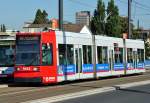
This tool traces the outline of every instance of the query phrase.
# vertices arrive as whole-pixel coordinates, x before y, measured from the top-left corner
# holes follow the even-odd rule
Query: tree
[[[124,17],[120,16],[119,18],[120,18],[121,32],[121,34],[126,33],[128,33],[128,17]],[[137,36],[138,32],[138,29],[133,28],[135,27],[133,23],[131,23],[132,37],[133,39],[137,39],[138,37],[137,38],[138,34]]]
[[[145,57],[147,60],[150,59],[150,43],[149,42],[145,42]]]
[[[102,0],[98,0],[97,5],[97,9],[95,9],[94,13],[94,17],[93,15],[90,25],[90,26],[92,33],[96,35],[105,34],[105,21],[104,23],[105,15],[105,5],[103,1]]]
[[[6,26],[3,24],[2,28],[3,26],[3,30],[1,31],[6,32]]]
[[[48,14],[44,9],[42,14],[43,16],[43,22],[46,24],[50,21],[47,19],[48,17]]]
[[[2,32],[3,26],[2,28],[2,24],[1,27],[0,32]]]
[[[35,16],[35,20],[34,20],[33,24],[46,24],[50,21],[47,19],[48,15],[48,14],[44,9],[43,12],[39,9],[38,9]]]
[[[34,20],[33,24],[41,24],[42,22],[42,13],[40,9],[38,9],[35,16],[35,20]]]
[[[6,26],[3,24],[2,23],[0,31],[2,32],[6,32]]]
[[[114,0],[110,0],[110,2],[108,2],[107,13],[108,16],[109,14],[112,15],[108,17],[106,25],[106,34],[109,36],[118,37],[122,37],[121,30],[121,26],[119,14],[119,10],[117,6],[114,4]]]
[[[121,30],[121,34],[126,33],[128,33],[128,17],[121,17],[120,15],[119,19],[120,19]]]
[[[141,39],[141,36],[140,38],[142,29],[134,29],[132,33],[132,38],[135,39]]]

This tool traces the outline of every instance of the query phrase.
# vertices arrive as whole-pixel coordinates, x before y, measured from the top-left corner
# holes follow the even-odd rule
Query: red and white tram
[[[75,33],[69,32],[55,31],[51,30],[46,32],[32,33],[17,33],[16,38],[16,58],[14,77],[15,82],[37,82],[45,84],[50,83],[55,83],[70,80],[87,79],[97,77],[101,77],[119,75],[125,75],[126,70],[126,74],[130,74],[139,73],[145,72],[144,65],[144,42],[139,40],[132,40],[126,39],[126,67],[124,64],[124,52],[125,52],[124,48],[123,39],[103,36],[93,36],[88,32]]]

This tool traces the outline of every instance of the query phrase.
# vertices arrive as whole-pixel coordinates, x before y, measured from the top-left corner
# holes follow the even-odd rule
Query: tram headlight
[[[37,72],[38,70],[39,72],[39,68],[35,67],[34,69],[33,67],[33,71]]]
[[[16,71],[20,71],[21,69],[20,68],[16,68]]]

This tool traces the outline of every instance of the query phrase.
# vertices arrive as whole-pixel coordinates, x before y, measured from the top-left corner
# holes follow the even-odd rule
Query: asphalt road
[[[99,94],[88,96],[81,98],[72,99],[72,100],[57,102],[60,103],[149,103],[150,101],[150,85],[143,85],[145,86],[141,86],[132,88],[122,89],[110,92]]]
[[[148,72],[143,75],[138,75],[125,77],[107,78],[99,80],[84,81],[68,83],[62,83],[55,85],[44,86],[38,85],[10,85],[10,87],[6,88],[0,88],[0,103],[16,103],[28,101],[42,98],[56,96],[58,95],[72,93],[87,90],[91,89],[104,87],[109,86],[117,85],[119,84],[130,83],[139,81],[150,80],[150,73]],[[82,103],[81,101],[80,103]]]

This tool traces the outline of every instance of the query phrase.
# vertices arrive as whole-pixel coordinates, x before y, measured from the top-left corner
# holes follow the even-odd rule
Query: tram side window
[[[103,47],[102,52],[102,57],[103,63],[108,63],[108,56],[107,51],[108,51],[107,47]]]
[[[83,45],[83,60],[84,64],[92,64],[92,47],[91,46]]]
[[[144,49],[141,49],[141,57],[143,63],[144,61]]]
[[[132,48],[127,48],[127,62],[129,63],[133,63],[133,52]]]
[[[70,65],[74,64],[74,49],[73,45],[67,45],[67,62],[68,60],[67,64]]]
[[[139,62],[144,62],[144,49],[138,49],[138,58]]]
[[[62,65],[70,65],[74,64],[74,49],[73,45],[70,45],[60,44],[58,45],[59,51],[59,64]],[[67,50],[66,51],[66,49],[67,49]]]
[[[114,53],[115,57],[115,63],[123,63],[123,48],[121,48],[115,47],[114,49],[115,51],[115,55]]]
[[[65,63],[66,59],[65,55],[66,51],[66,45],[60,44],[58,45],[59,51],[59,64],[62,65],[66,65],[66,61]]]
[[[52,56],[52,45],[48,43],[46,44],[42,44],[42,65],[52,65],[53,61]]]
[[[108,63],[108,53],[107,55],[108,51],[108,49],[109,48],[105,47],[98,46],[97,48],[97,52],[98,64],[101,64]]]

